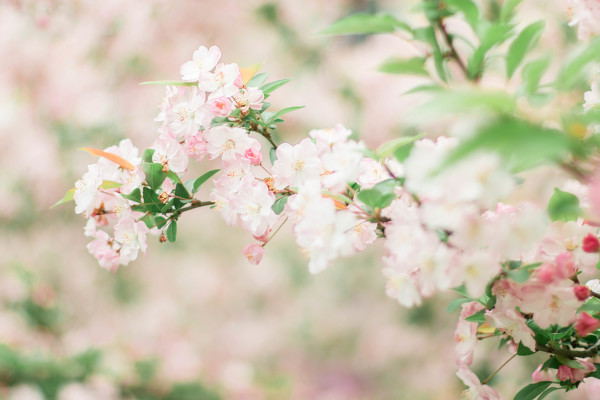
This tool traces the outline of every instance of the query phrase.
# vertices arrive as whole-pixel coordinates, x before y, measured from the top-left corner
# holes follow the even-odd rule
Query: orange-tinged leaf
[[[135,170],[135,166],[120,156],[97,149],[89,148],[81,148],[81,150],[84,150],[95,156],[103,157],[118,164],[120,166],[125,169],[131,170],[131,171]]]
[[[486,323],[480,324],[477,330],[477,333],[484,334],[492,334],[494,333],[496,328],[490,326]]]
[[[248,67],[244,67],[240,68],[240,71],[242,78],[244,86],[246,86],[250,80],[259,70],[263,63],[262,62]]]

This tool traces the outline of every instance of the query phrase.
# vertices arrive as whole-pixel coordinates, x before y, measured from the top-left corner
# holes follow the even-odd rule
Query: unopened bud
[[[167,242],[167,238],[165,234],[161,234],[159,238],[159,242],[162,243],[163,243]]]
[[[582,244],[582,248],[584,252],[591,253],[596,253],[599,251],[600,247],[600,242],[597,236],[594,235],[590,233],[583,238]]]
[[[159,196],[159,200],[161,203],[166,204],[168,202],[169,196],[164,190]]]
[[[585,301],[590,295],[590,290],[588,287],[580,285],[581,286],[578,286],[574,287],[574,293],[578,300],[583,301]]]
[[[162,172],[166,173],[170,172],[169,171],[168,163],[167,162],[163,162]]]

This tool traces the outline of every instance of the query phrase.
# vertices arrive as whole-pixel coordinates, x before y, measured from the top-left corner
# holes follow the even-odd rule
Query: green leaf
[[[561,160],[577,145],[574,139],[558,131],[515,118],[501,118],[482,128],[477,134],[461,143],[446,159],[440,170],[480,150],[494,151],[504,158],[509,168],[514,171],[520,171],[549,161],[556,162]]]
[[[485,311],[487,310],[483,309],[485,310],[481,310],[474,314],[466,318],[465,317],[465,321],[472,322],[482,323],[486,321],[485,318]]]
[[[139,188],[135,188],[131,193],[127,194],[125,194],[121,193],[121,196],[126,199],[129,200],[133,201],[137,203],[141,203],[141,193]]]
[[[149,211],[153,212],[160,213],[163,206],[159,199],[157,194],[151,189],[147,187],[143,187],[142,194],[143,192],[143,199],[144,207]]]
[[[260,89],[265,95],[272,93],[275,90],[281,87],[287,83],[290,82],[290,79],[282,79],[272,82],[268,83],[262,86]]]
[[[459,298],[452,300],[448,305],[446,309],[446,313],[451,313],[458,309],[464,303],[469,302],[472,300],[468,298]]]
[[[553,392],[557,390],[561,390],[563,388],[559,387],[550,387],[542,393],[538,398],[537,400],[542,400],[548,395]]]
[[[396,197],[394,190],[397,185],[396,179],[389,179],[376,184],[373,188],[362,190],[357,195],[358,199],[368,206],[374,209],[378,208],[380,209],[389,206]]]
[[[421,85],[418,85],[402,93],[405,94],[409,94],[425,92],[437,92],[445,90],[440,86],[436,84],[425,84]]]
[[[394,17],[385,13],[374,14],[358,13],[342,19],[336,22],[324,30],[319,33],[324,34],[338,35],[357,34],[366,34],[391,33],[399,29],[410,32],[411,30],[407,24],[398,20]]]
[[[552,383],[551,381],[544,381],[536,383],[530,384],[526,386],[522,389],[515,395],[514,400],[533,400],[547,389]]]
[[[390,58],[384,61],[380,66],[378,70],[385,73],[398,74],[413,75],[430,76],[425,67],[426,58],[418,57],[414,57],[408,59],[394,58]]]
[[[380,159],[384,159],[391,155],[396,153],[400,149],[407,147],[416,141],[424,137],[424,134],[414,135],[416,136],[405,137],[401,137],[387,142],[379,146],[376,151],[376,156]]]
[[[269,75],[268,73],[261,73],[253,76],[250,80],[247,85],[247,87],[259,87],[263,85],[266,81]]]
[[[543,75],[550,65],[552,60],[552,56],[548,55],[531,61],[524,66],[521,72],[523,83],[523,87],[525,92],[529,94],[535,93],[538,89],[540,81]]]
[[[158,190],[168,175],[162,170],[164,166],[160,163],[143,163],[142,168],[146,176],[146,181],[152,190]]]
[[[176,241],[177,231],[177,223],[174,219],[169,225],[166,230],[166,234],[167,238],[170,242],[174,242]]]
[[[471,0],[444,0],[444,3],[462,13],[465,17],[465,19],[474,30],[476,30],[479,20],[479,11],[475,3]]]
[[[508,269],[507,274],[513,281],[518,283],[522,283],[528,280],[530,276],[530,274],[528,270],[524,269],[517,269],[515,270],[509,270]]]
[[[600,61],[600,37],[596,37],[587,44],[577,50],[563,65],[558,75],[556,82],[557,88],[561,90],[570,90],[578,81],[581,74],[589,64],[595,61]]]
[[[565,365],[571,368],[577,369],[581,369],[585,368],[577,361],[560,355],[555,355],[556,359],[563,365]]]
[[[140,83],[139,85],[159,85],[178,86],[197,86],[197,82],[176,81],[168,80],[163,80],[159,81],[149,81]]]
[[[481,43],[469,59],[467,64],[469,76],[472,79],[481,75],[483,71],[484,63],[487,52],[495,46],[500,45],[510,37],[512,33],[512,26],[504,24],[494,24],[486,25],[480,24],[479,35]]]
[[[464,89],[448,90],[439,92],[429,101],[414,110],[412,119],[416,122],[423,121],[429,121],[435,118],[446,115],[454,115],[460,113],[471,113],[481,110],[512,114],[516,109],[515,99],[509,94],[503,91],[491,90],[484,90],[473,88],[462,88]]]
[[[269,158],[271,162],[272,166],[274,164],[277,159],[276,149],[275,148],[271,148],[269,151]]]
[[[285,108],[277,112],[272,116],[271,115],[270,119],[265,123],[270,124],[279,117],[290,112],[304,108],[306,107],[304,106],[293,106],[295,107],[291,107]]]
[[[511,78],[515,71],[523,60],[525,56],[538,41],[545,27],[545,21],[541,20],[533,23],[524,28],[510,45],[506,58],[507,78]]]
[[[513,17],[514,13],[514,9],[520,4],[522,0],[505,0],[501,8],[500,13],[500,22],[505,23],[507,23],[511,21]]]
[[[221,170],[219,169],[215,169],[210,171],[209,171],[204,174],[195,180],[193,186],[192,193],[196,193],[199,189],[203,183],[204,183],[213,176]]]
[[[272,210],[274,211],[276,215],[278,215],[282,213],[289,197],[290,196],[282,196],[278,198],[277,198],[273,204],[272,206]]]
[[[65,194],[62,199],[58,201],[49,208],[53,208],[64,203],[66,203],[72,201],[73,201],[74,197],[75,188],[70,188]]]
[[[579,205],[579,199],[574,195],[568,192],[564,192],[557,188],[555,188],[553,194],[548,202],[547,211],[552,221],[562,220],[563,221],[576,221],[578,217],[582,215],[582,211]]]
[[[147,163],[151,163],[153,162],[152,158],[155,151],[154,149],[145,149],[142,156],[142,161]]]
[[[527,346],[523,345],[523,343],[519,342],[518,348],[517,351],[517,355],[522,356],[526,356],[530,355],[535,354],[535,352],[529,349]]]
[[[427,26],[429,27],[425,27],[414,29],[413,32],[415,39],[426,43],[430,45],[435,67],[438,75],[441,80],[445,82],[447,81],[446,71],[444,65],[445,57],[440,48],[438,43],[436,34],[435,29],[431,26]]]

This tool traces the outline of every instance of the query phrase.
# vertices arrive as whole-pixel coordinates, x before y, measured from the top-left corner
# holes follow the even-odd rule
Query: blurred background
[[[1,0],[0,5],[0,247],[0,398],[14,400],[211,399],[458,399],[463,386],[454,374],[453,335],[457,314],[447,315],[444,308],[452,294],[435,297],[416,309],[406,310],[385,295],[380,263],[380,245],[356,257],[341,261],[317,276],[310,275],[289,231],[283,230],[271,244],[260,266],[248,265],[240,250],[253,239],[240,229],[227,227],[216,213],[204,209],[188,214],[180,223],[177,243],[159,245],[157,237],[149,237],[149,254],[112,274],[100,268],[86,249],[82,218],[68,205],[49,209],[95,160],[78,147],[105,148],[129,136],[140,149],[150,146],[157,134],[154,119],[165,88],[137,85],[146,80],[179,79],[179,67],[201,45],[221,47],[224,61],[246,66],[264,61],[261,71],[270,73],[270,80],[293,79],[270,98],[275,109],[302,104],[307,107],[287,116],[279,139],[295,143],[310,129],[331,127],[340,121],[372,147],[404,131],[402,121],[415,99],[400,94],[420,80],[384,75],[375,69],[386,57],[416,55],[415,47],[392,35],[369,37],[328,37],[316,34],[338,19],[359,11],[388,11],[407,20],[414,1],[322,0],[243,1],[141,0]],[[502,393],[513,395],[540,362],[534,356],[508,366],[492,382]],[[474,369],[483,380],[509,356],[494,343],[482,343]],[[549,8],[546,1],[530,1],[532,8],[538,15]],[[557,6],[549,17],[564,22],[564,5]],[[570,398],[586,398],[584,389]]]

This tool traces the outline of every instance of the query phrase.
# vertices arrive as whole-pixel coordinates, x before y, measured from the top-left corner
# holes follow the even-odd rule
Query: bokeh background
[[[406,130],[403,121],[415,99],[401,93],[419,82],[417,78],[401,78],[377,73],[376,66],[389,56],[415,56],[416,49],[397,36],[329,37],[317,34],[337,19],[359,11],[387,11],[411,20],[414,1],[322,0],[243,1],[143,0],[1,0],[0,5],[0,357],[0,398],[14,400],[211,399],[351,399],[457,399],[463,387],[454,374],[453,335],[457,315],[444,312],[452,293],[435,297],[416,309],[406,310],[385,295],[378,245],[355,258],[340,261],[319,276],[310,275],[289,231],[283,230],[271,244],[260,266],[248,265],[240,250],[252,240],[244,231],[226,226],[214,212],[201,209],[180,222],[178,243],[159,245],[157,237],[150,238],[148,254],[113,275],[100,268],[86,249],[82,218],[74,214],[72,204],[49,209],[95,160],[78,147],[104,148],[128,136],[141,148],[150,146],[157,134],[154,119],[164,88],[137,85],[146,80],[178,79],[179,66],[201,45],[221,47],[224,60],[245,66],[264,61],[262,71],[271,73],[270,80],[293,78],[271,97],[275,109],[304,104],[306,108],[288,115],[279,139],[295,143],[310,129],[330,127],[340,121],[372,147]],[[491,382],[509,397],[523,385],[540,360],[533,357],[509,365]],[[485,378],[509,356],[494,343],[482,343],[475,365],[478,376]],[[532,11],[564,27],[564,3],[559,1],[528,1]],[[587,398],[584,390],[568,398]]]

